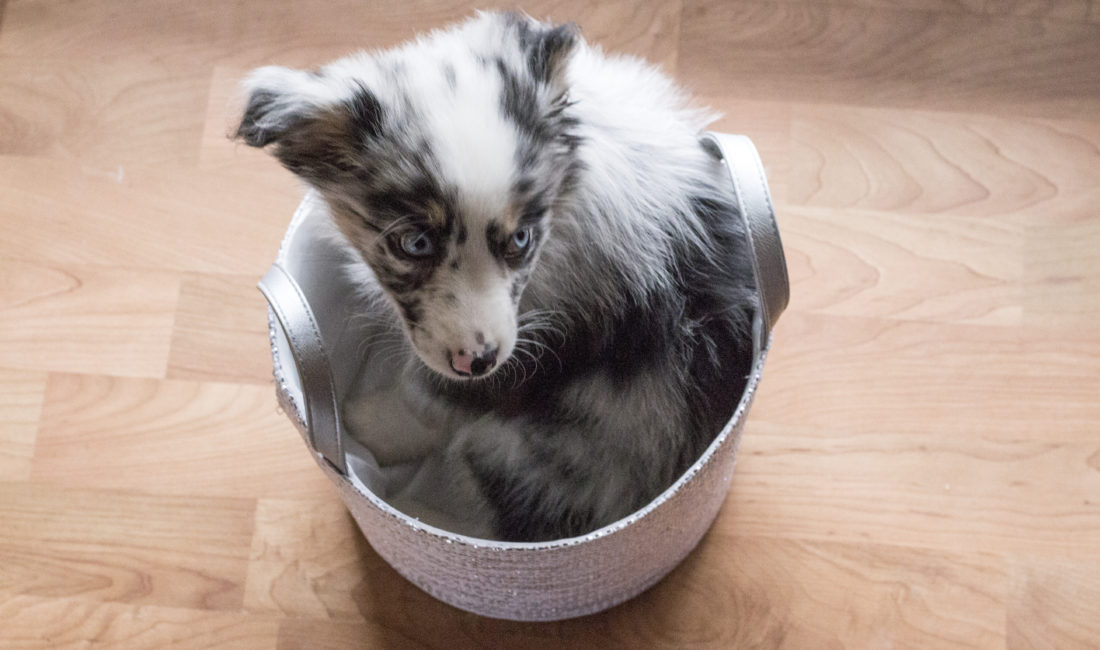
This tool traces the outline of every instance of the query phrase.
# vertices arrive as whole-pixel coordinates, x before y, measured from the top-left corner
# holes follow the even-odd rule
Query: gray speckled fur
[[[391,343],[373,347],[355,399],[345,405],[345,418],[394,478],[381,492],[397,507],[455,532],[527,541],[578,535],[625,516],[651,500],[695,460],[735,409],[751,359],[749,324],[756,300],[744,241],[721,167],[697,142],[709,116],[688,108],[682,92],[656,70],[635,59],[609,56],[584,43],[572,26],[549,26],[516,14],[486,13],[392,51],[348,57],[311,73],[264,67],[246,81],[248,104],[238,134],[250,144],[271,147],[276,156],[323,195],[341,232],[362,263],[352,267],[369,302],[392,315],[378,326]],[[475,331],[501,342],[501,367],[485,378],[464,382],[451,373],[443,355],[467,342]],[[393,240],[411,222],[433,237],[438,249],[431,259],[404,259]],[[520,260],[503,257],[508,235],[531,227],[533,242]]]

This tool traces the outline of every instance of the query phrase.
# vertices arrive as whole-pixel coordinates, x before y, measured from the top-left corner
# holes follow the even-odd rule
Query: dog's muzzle
[[[464,349],[451,353],[450,364],[452,369],[461,376],[470,376],[474,377],[484,375],[494,368],[496,364],[498,347],[487,345],[480,353]]]

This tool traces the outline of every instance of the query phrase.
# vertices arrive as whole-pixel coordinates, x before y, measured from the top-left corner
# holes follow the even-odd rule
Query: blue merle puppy
[[[756,299],[746,244],[723,168],[698,140],[710,116],[687,107],[685,95],[657,70],[635,59],[607,55],[584,42],[573,24],[552,26],[518,14],[483,13],[390,51],[352,55],[311,72],[269,66],[254,71],[244,84],[248,100],[236,135],[251,146],[268,147],[281,163],[319,193],[358,265],[363,293],[378,297],[407,353],[375,358],[375,375],[387,377],[345,408],[345,420],[385,466],[421,459],[411,479],[385,495],[398,508],[456,532],[508,540],[533,541],[580,535],[624,517],[652,500],[697,459],[735,410],[751,360],[750,325]],[[407,415],[392,414],[374,397],[389,390],[398,395]]]

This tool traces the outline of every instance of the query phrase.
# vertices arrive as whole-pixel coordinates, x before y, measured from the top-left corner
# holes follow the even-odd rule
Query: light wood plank
[[[944,554],[869,544],[816,544],[757,538],[732,537],[711,532],[693,557],[654,589],[613,611],[612,638],[619,647],[653,646],[806,648],[939,647],[1000,648],[1004,645],[1003,607],[1008,595],[1008,573],[1000,557],[982,554]]]
[[[296,429],[277,408],[273,386],[147,380],[59,374],[50,376],[37,442],[33,474],[33,480],[74,487],[105,488],[163,494],[218,496],[329,496],[332,492],[329,482],[317,468]]]
[[[978,433],[964,435],[934,431],[897,435],[885,427],[874,433],[854,434],[836,430],[799,430],[753,420],[745,437],[731,495],[724,512],[726,528],[740,535],[779,535],[802,539],[865,541],[959,552],[974,549],[1007,553],[1016,552],[1074,554],[1100,562],[1100,474],[1097,470],[1100,446],[1095,440],[1059,441],[1052,435],[1044,439],[994,439]]]
[[[862,433],[974,435],[1003,440],[1019,438],[1036,440],[1095,441],[1095,424],[1100,416],[1100,348],[1092,341],[1058,338],[1011,328],[945,324],[829,316],[787,311],[775,332],[775,343],[752,414],[759,421],[808,429]]]
[[[0,483],[0,557],[5,558],[0,572],[0,592],[5,599],[21,595],[45,598],[78,598],[141,605],[163,605],[195,609],[238,610],[242,604],[255,501],[246,499],[150,496],[130,492],[69,489],[34,483]]]
[[[1054,221],[1029,228],[1025,250],[1025,276],[1028,280],[1024,290],[1025,322],[1036,331],[1057,340],[1070,340],[1100,343],[1100,263],[1100,213],[1095,210],[1095,203],[1093,209],[1079,218]]]
[[[396,45],[421,32],[470,16],[474,11],[468,3],[451,0],[386,0],[367,5],[351,0],[281,0],[264,4],[262,12],[252,5],[205,2],[167,2],[145,7],[143,11],[118,12],[109,0],[86,0],[61,8],[45,0],[11,0],[4,37],[0,42],[0,55],[62,60],[76,56],[95,62],[150,59],[176,64],[232,65],[243,69],[272,63],[308,68],[359,49],[378,49]],[[564,21],[573,20],[583,25],[590,39],[620,51],[643,55],[675,69],[681,3],[622,0],[596,4],[572,0],[541,0],[522,7],[531,15]],[[477,7],[514,9],[515,5],[497,0]],[[57,24],[68,25],[66,40],[54,38]]]
[[[339,498],[322,501],[264,499],[258,503],[244,606],[251,611],[277,613],[296,618],[363,620],[362,609],[370,605],[359,598],[364,580],[380,579],[375,574],[392,572],[367,546],[361,533]],[[385,580],[393,582],[392,576],[381,576]]]
[[[1100,19],[1100,5],[1094,0],[828,0],[831,4],[886,9],[900,9],[947,14],[979,14],[1039,18],[1077,23],[1084,21],[1095,21]],[[779,1],[799,3],[808,0],[781,0]]]
[[[29,479],[31,473],[35,440],[46,384],[47,373],[0,369],[0,478],[12,481]]]
[[[1095,74],[1095,62],[1100,59],[1100,25],[1045,21],[1025,18],[840,6],[831,3],[781,2],[719,3],[702,0],[686,0],[683,20],[680,68],[686,81],[704,92],[727,92],[732,83],[743,96],[759,99],[917,107],[1091,117],[1100,95],[1100,76]]]
[[[127,168],[123,178],[80,167],[79,163],[48,158],[8,156],[0,158],[0,251],[0,257],[70,266],[90,265],[208,273],[260,275],[274,258],[286,227],[302,193],[297,183],[286,182],[277,190],[269,184],[248,185],[248,181],[215,172],[204,172],[173,165]]]
[[[364,624],[323,619],[319,620],[287,618],[281,622],[276,646],[278,650],[338,650],[360,648],[400,648],[405,649],[428,648],[433,647],[417,643],[399,633],[382,626],[371,626]]]
[[[987,217],[1000,221],[1013,217],[1026,217],[1029,223],[1051,223],[1092,214],[1100,196],[1100,122],[1061,121],[936,112],[864,109],[841,106],[799,106],[793,110],[792,131],[795,185],[799,188],[788,200],[796,204],[911,214],[943,214]]]
[[[203,123],[208,70],[192,64],[170,64],[145,58],[113,60],[90,66],[82,56],[61,62],[31,57],[0,57],[0,74],[4,91],[0,96],[0,115],[4,115],[4,129],[0,131],[0,155],[41,156],[78,161],[82,169],[124,185],[128,168],[164,163],[193,163],[196,157],[195,134]],[[8,38],[6,31],[0,47]]]
[[[255,276],[188,275],[183,278],[175,320],[167,373],[169,378],[217,381],[231,381],[269,384],[272,379],[272,364],[265,301],[256,286]]]
[[[1100,4],[1094,0],[985,0],[983,10],[988,13],[1002,13],[1023,16],[1038,17],[1075,22],[1088,21],[1095,22],[1100,21]]]
[[[97,372],[135,376],[159,377],[165,374],[179,286],[179,275],[156,272],[137,272],[108,267],[61,265],[45,261],[17,261],[0,257],[0,365],[28,369]]]
[[[778,205],[779,221],[792,283],[792,309],[842,316],[866,317],[951,324],[967,324],[1012,327],[1022,324],[1025,310],[1024,269],[1025,229],[1018,220],[948,215],[922,215],[918,217],[890,212],[871,212]]]
[[[0,629],[0,644],[13,649],[60,649],[98,647],[135,649],[238,647],[262,649],[276,647],[279,622],[272,619],[240,614],[149,606],[134,606],[115,603],[103,603],[81,599],[64,599],[15,596],[0,603],[0,619],[5,623]]]
[[[1014,563],[1012,577],[1012,594],[1007,619],[1007,646],[1008,650],[1043,649],[1056,650],[1093,649],[1100,638],[1100,620],[1096,616],[1096,605],[1100,600],[1100,564],[1094,558],[1066,557],[1059,558],[1044,554],[1020,558]],[[1100,472],[1100,457],[1094,465]]]

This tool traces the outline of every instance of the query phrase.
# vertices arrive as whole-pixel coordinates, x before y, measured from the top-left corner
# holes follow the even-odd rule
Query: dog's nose
[[[487,345],[481,352],[475,352],[463,349],[451,354],[451,366],[458,374],[468,376],[477,376],[484,375],[495,366],[497,357],[497,346]]]

